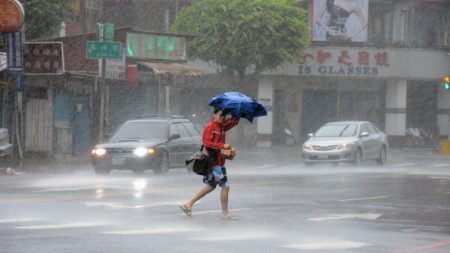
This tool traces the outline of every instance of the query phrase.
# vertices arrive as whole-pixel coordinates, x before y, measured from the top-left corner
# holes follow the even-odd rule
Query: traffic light
[[[447,75],[447,76],[442,77],[442,81],[441,84],[443,89],[446,90],[450,90],[450,76]]]

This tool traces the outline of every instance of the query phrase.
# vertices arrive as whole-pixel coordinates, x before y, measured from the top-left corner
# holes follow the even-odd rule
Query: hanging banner
[[[6,37],[7,51],[7,69],[11,71],[22,71],[23,67],[23,57],[22,34],[20,31],[16,31],[18,32],[7,33]]]

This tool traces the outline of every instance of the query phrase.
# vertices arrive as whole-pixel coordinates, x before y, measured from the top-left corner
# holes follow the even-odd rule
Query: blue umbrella
[[[234,117],[238,119],[241,117],[243,117],[252,122],[254,117],[264,116],[267,115],[266,109],[259,103],[254,99],[247,96],[239,92],[225,92],[214,97],[209,100],[208,104],[211,106],[217,107],[221,110],[223,114],[230,114]]]

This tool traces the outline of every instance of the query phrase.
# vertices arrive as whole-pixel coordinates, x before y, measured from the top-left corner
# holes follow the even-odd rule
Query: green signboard
[[[186,60],[186,41],[184,37],[168,35],[145,34],[141,33],[127,33],[126,39],[127,47],[127,56],[131,58],[149,59],[170,60]]]
[[[120,59],[121,57],[121,43],[119,42],[113,42],[109,41],[105,42],[95,41],[87,41],[86,48],[86,57],[92,59]]]

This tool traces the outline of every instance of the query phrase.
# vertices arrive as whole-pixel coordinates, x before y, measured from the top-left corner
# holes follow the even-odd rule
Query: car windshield
[[[165,122],[127,122],[122,125],[112,137],[111,139],[119,140],[130,139],[166,139],[168,136],[168,124]]]
[[[355,136],[356,132],[357,126],[356,124],[330,124],[322,127],[318,130],[314,136],[317,137],[348,137]]]

